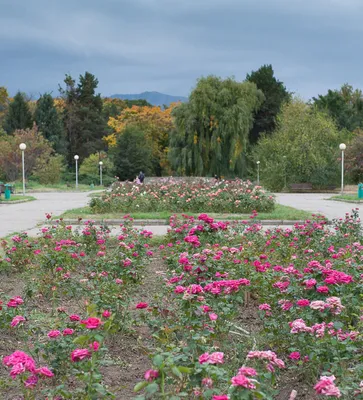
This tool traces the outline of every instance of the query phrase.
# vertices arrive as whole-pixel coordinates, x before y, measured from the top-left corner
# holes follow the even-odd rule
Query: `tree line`
[[[81,164],[81,177],[86,183],[97,181],[99,160],[104,162],[106,183],[116,175],[122,180],[133,179],[141,169],[148,175],[167,175],[214,176],[251,178],[255,176],[256,162],[260,161],[262,182],[268,187],[276,191],[291,183],[309,182],[318,187],[336,184],[339,179],[339,142],[346,142],[348,146],[346,153],[347,165],[352,182],[360,181],[363,168],[363,158],[360,150],[363,146],[363,97],[361,91],[345,83],[340,89],[330,90],[306,103],[288,91],[284,84],[276,78],[271,65],[265,65],[246,76],[244,81],[214,76],[200,77],[186,102],[157,108],[143,100],[124,100],[102,97],[97,91],[98,79],[88,71],[77,80],[67,74],[57,96],[50,93],[43,94],[35,101],[20,92],[10,99],[5,87],[0,87],[0,146],[2,153],[0,160],[0,179],[16,180],[20,173],[19,143],[26,141],[28,161],[27,177],[46,183],[73,179],[74,155],[79,155]]]

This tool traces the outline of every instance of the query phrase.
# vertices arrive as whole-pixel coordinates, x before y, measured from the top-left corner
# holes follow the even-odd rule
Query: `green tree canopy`
[[[98,85],[98,81],[92,73],[86,72],[84,76],[80,76],[78,86],[76,82],[71,76],[67,75],[64,81],[66,85],[65,89],[60,88],[60,92],[65,102],[64,113],[63,117],[69,143],[68,160],[70,165],[73,161],[74,154],[78,154],[81,160],[85,159],[91,154],[104,149],[104,143],[102,139],[105,135],[107,131],[107,122],[103,113],[103,103],[100,94],[96,94],[96,89]]]
[[[50,94],[44,94],[38,99],[34,115],[34,118],[39,129],[39,130],[43,135],[52,145],[55,151],[60,154],[65,154],[67,147],[65,132],[62,122],[54,105],[54,100]]]
[[[118,136],[117,142],[117,146],[114,151],[114,162],[116,175],[118,176],[121,181],[128,180],[133,181],[140,171],[143,171],[147,176],[152,169],[152,150],[150,145],[147,141],[143,132],[138,126],[130,125],[125,128],[122,134]]]
[[[213,76],[199,79],[196,87],[191,94],[188,102],[178,105],[173,112],[176,127],[170,136],[170,160],[174,168],[179,174],[204,176],[206,175],[241,176],[244,164],[243,157],[248,145],[248,135],[253,123],[253,113],[258,110],[264,99],[263,93],[258,89],[254,83],[246,82],[238,82],[231,78],[223,79]]]
[[[347,146],[345,153],[345,161],[346,169],[349,174],[351,178],[355,183],[359,183],[363,182],[363,130],[356,130],[353,138]]]
[[[103,163],[102,168],[104,175],[113,175],[114,166],[112,162],[105,152],[98,153],[92,154],[88,157],[81,163],[80,170],[80,175],[86,175],[99,176],[99,162],[102,161]]]
[[[5,119],[4,126],[5,131],[9,134],[13,133],[15,130],[31,128],[33,123],[31,113],[27,101],[22,93],[18,92],[14,97],[13,101],[10,103],[7,114]]]
[[[255,149],[254,159],[260,161],[261,180],[265,186],[272,190],[280,190],[284,187],[286,179],[287,186],[292,183],[311,183],[316,186],[323,186],[335,184],[339,181],[339,143],[346,139],[338,130],[333,120],[325,114],[295,98],[291,103],[284,105],[280,114],[277,119],[277,130],[270,135],[263,134]]]
[[[275,121],[283,103],[290,100],[290,95],[283,83],[275,78],[272,65],[263,65],[263,66],[247,75],[246,81],[255,83],[258,89],[262,91],[265,97],[265,100],[254,116],[254,123],[249,135],[251,143],[256,143],[263,132],[270,133],[274,130],[276,125]]]
[[[363,128],[363,100],[362,91],[357,89],[355,91],[352,86],[348,84],[344,84],[340,90],[328,90],[327,95],[320,95],[316,98],[313,98],[313,104],[321,111],[325,112],[335,120],[340,130],[341,129],[346,129],[350,131],[353,131],[358,128]]]
[[[47,163],[53,150],[50,144],[38,131],[35,124],[32,129],[20,130],[16,130],[13,135],[0,136],[0,147],[1,151],[0,164],[0,168],[8,181],[13,181],[21,177],[22,156],[19,147],[20,143],[25,143],[27,147],[25,151],[25,174],[27,178],[32,174],[35,168],[40,162],[42,160]]]

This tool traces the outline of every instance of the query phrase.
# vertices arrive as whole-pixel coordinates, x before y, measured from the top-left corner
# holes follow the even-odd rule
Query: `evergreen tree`
[[[10,103],[7,115],[4,124],[4,128],[7,133],[10,134],[17,130],[31,128],[33,124],[32,120],[32,116],[27,103],[22,93],[18,92],[15,96],[12,102]]]
[[[170,135],[169,157],[173,167],[179,174],[201,176],[211,175],[228,176],[242,176],[245,164],[244,159],[248,144],[248,135],[253,123],[253,113],[257,111],[263,100],[263,94],[254,83],[246,82],[238,82],[230,78],[225,80],[214,76],[209,76],[198,81],[196,88],[192,91],[188,103],[181,104],[175,108],[173,112],[176,128]]]
[[[117,146],[114,151],[114,162],[116,174],[121,181],[128,180],[133,181],[140,171],[142,171],[147,175],[149,174],[152,168],[151,162],[152,154],[151,146],[148,144],[144,134],[140,128],[136,126],[131,125],[126,127],[122,134],[118,136],[117,142]]]
[[[249,135],[251,143],[256,143],[263,132],[269,133],[273,132],[276,126],[275,120],[280,111],[282,104],[290,99],[290,95],[286,89],[283,83],[278,80],[274,77],[274,73],[272,65],[265,65],[247,75],[246,80],[255,83],[258,89],[260,89],[264,94],[265,100],[254,116],[254,123]]]
[[[64,81],[66,85],[65,89],[59,88],[65,102],[64,115],[63,117],[69,144],[68,159],[70,165],[73,161],[74,154],[78,154],[82,161],[91,154],[104,149],[104,143],[102,139],[107,131],[107,125],[105,117],[102,111],[103,103],[100,94],[96,94],[95,91],[98,85],[98,80],[87,71],[84,76],[80,75],[78,86],[71,76],[67,75]]]
[[[313,98],[313,104],[321,111],[325,112],[334,119],[340,129],[346,129],[350,131],[354,131],[358,128],[363,128],[363,98],[362,91],[357,89],[355,91],[352,86],[344,83],[340,90],[328,90],[327,95],[319,95],[318,98]]]
[[[54,105],[54,100],[50,94],[44,94],[38,99],[35,112],[34,114],[34,118],[39,130],[43,135],[52,145],[55,151],[60,154],[65,154],[67,147],[65,133],[62,122]]]

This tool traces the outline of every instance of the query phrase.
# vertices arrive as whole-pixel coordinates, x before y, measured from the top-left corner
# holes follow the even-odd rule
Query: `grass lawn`
[[[26,190],[36,192],[59,191],[76,191],[75,182],[68,185],[65,183],[54,184],[44,185],[31,181],[26,183]],[[95,186],[91,189],[90,185],[80,184],[78,186],[78,191],[104,190],[106,188],[103,186]],[[22,182],[15,182],[15,187],[16,191],[21,192],[22,190]]]
[[[24,200],[31,201],[36,200],[35,198],[31,196],[15,195],[11,194],[11,198],[8,200],[6,200],[4,195],[3,194],[0,198],[0,203],[10,203],[15,201]]]
[[[258,214],[258,219],[263,220],[303,220],[311,218],[311,213],[302,210],[298,210],[294,208],[277,204],[274,211],[267,213],[262,213]],[[92,214],[90,207],[83,207],[85,208],[72,209],[59,216],[65,219],[76,219],[79,217],[86,219],[100,220],[107,219],[121,219],[126,213]],[[155,219],[168,220],[170,216],[174,214],[170,212],[140,213],[142,212],[131,212],[130,215],[135,219]],[[212,218],[231,220],[240,219],[250,219],[248,214],[225,214],[208,213]],[[201,213],[186,213],[189,215],[197,216]]]
[[[342,201],[355,202],[353,201],[359,202],[357,201],[363,202],[363,199],[359,199],[357,195],[358,194],[342,194],[344,195],[339,195],[333,196],[328,200],[335,200]]]

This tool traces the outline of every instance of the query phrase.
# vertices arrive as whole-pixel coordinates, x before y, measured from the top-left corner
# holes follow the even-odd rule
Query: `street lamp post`
[[[286,161],[287,159],[286,155],[283,156],[284,168],[284,189],[287,190],[287,165]]]
[[[342,142],[339,146],[339,150],[340,149],[342,153],[341,162],[341,194],[343,194],[344,190],[344,152],[346,148],[346,145],[343,143]]]
[[[102,170],[103,162],[101,161],[99,162],[100,172],[100,186],[102,186]]]
[[[258,161],[256,162],[257,166],[257,185],[260,185],[260,161]]]
[[[74,158],[76,165],[76,188],[78,191],[78,164],[79,156],[77,155],[75,155]]]
[[[26,144],[25,143],[21,143],[19,146],[19,148],[22,152],[22,169],[23,187],[23,194],[25,197],[25,159],[24,152],[26,148]]]

